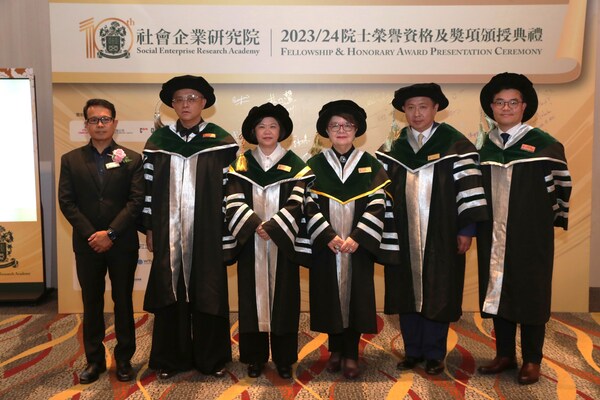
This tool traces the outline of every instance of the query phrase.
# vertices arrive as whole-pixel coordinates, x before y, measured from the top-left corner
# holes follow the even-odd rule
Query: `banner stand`
[[[0,118],[5,126],[0,137],[0,171],[2,171],[2,192],[0,196],[0,302],[15,301],[37,301],[46,293],[44,254],[42,208],[40,198],[40,187],[35,88],[33,70],[29,68],[0,68]]]

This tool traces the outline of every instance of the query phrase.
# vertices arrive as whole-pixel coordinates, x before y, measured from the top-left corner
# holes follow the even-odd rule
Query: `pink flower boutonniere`
[[[131,161],[132,160],[128,157],[123,149],[117,148],[119,149],[116,149],[110,154],[111,158],[115,163],[119,164],[123,163],[127,163]]]

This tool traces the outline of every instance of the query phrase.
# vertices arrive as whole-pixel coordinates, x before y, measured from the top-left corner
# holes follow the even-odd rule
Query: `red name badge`
[[[530,145],[526,144],[522,144],[521,146],[521,150],[522,150],[533,153],[534,151],[535,153],[535,146]]]

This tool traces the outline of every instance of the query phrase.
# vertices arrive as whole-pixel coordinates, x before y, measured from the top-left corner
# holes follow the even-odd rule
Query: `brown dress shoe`
[[[517,368],[517,363],[515,357],[504,357],[496,356],[489,364],[482,366],[478,367],[478,372],[485,375],[496,374],[500,373],[506,370],[515,369]]]
[[[355,360],[349,359],[345,359],[344,362],[343,373],[344,377],[350,380],[356,379],[360,374],[360,370],[358,364],[359,363]]]
[[[340,371],[341,367],[341,353],[337,352],[332,352],[330,355],[326,368],[328,372],[336,372]]]
[[[529,363],[524,363],[519,372],[518,377],[518,383],[524,385],[533,384],[539,381],[540,375],[540,364],[538,364],[527,362]]]

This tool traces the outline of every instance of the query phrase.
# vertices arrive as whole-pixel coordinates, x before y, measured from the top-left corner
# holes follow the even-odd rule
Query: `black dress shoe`
[[[518,377],[518,383],[522,385],[534,384],[539,381],[540,375],[540,364],[538,364],[527,362],[529,363],[524,363],[519,372]]]
[[[255,364],[249,364],[247,369],[248,375],[248,376],[252,378],[256,378],[260,376],[262,372],[263,368],[263,364],[262,363],[259,363]]]
[[[221,378],[225,377],[226,373],[226,369],[223,367],[224,368],[220,368],[214,371],[212,374],[214,377]]]
[[[117,361],[117,365],[116,374],[118,380],[122,382],[127,382],[133,380],[134,376],[133,368],[132,367],[130,362],[128,361]]]
[[[517,369],[517,363],[515,357],[500,357],[496,356],[489,364],[478,367],[478,372],[485,375],[496,374],[500,373],[506,370],[513,369]]]
[[[337,352],[332,352],[330,355],[329,359],[326,366],[326,370],[333,373],[337,372],[341,370],[341,363],[342,359],[341,357],[341,353]]]
[[[357,378],[360,374],[360,369],[356,360],[349,359],[345,359],[344,362],[343,370],[343,374],[346,379],[352,380]]]
[[[164,368],[160,368],[157,374],[158,379],[163,380],[169,379],[176,375],[178,372],[179,371],[175,370]]]
[[[426,360],[425,371],[427,374],[432,375],[437,375],[444,371],[445,366],[443,360],[442,360],[428,359],[430,360]]]
[[[98,380],[100,374],[106,371],[106,367],[104,364],[90,363],[86,367],[79,375],[79,382],[82,384],[89,384]]]
[[[416,357],[406,356],[404,359],[397,364],[397,369],[402,370],[409,370],[414,369],[414,367],[418,364],[423,361],[423,357]]]
[[[292,372],[292,367],[287,365],[283,366],[277,365],[277,370],[280,377],[284,379],[289,379],[293,376],[291,374]]]

